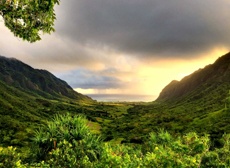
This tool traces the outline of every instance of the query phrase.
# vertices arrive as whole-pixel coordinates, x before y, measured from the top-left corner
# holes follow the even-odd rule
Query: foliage
[[[136,147],[132,147],[125,145],[111,145],[107,143],[96,145],[101,145],[101,151],[96,159],[92,159],[89,155],[85,155],[85,153],[88,149],[83,147],[81,153],[78,152],[77,145],[71,145],[75,143],[70,143],[66,141],[62,142],[57,150],[51,151],[49,160],[45,162],[55,167],[86,167],[88,168],[93,167],[97,168],[106,167],[121,167],[125,168],[134,167],[148,167],[171,168],[200,167],[204,168],[209,167],[230,167],[229,144],[229,135],[224,136],[225,143],[223,147],[212,151],[210,151],[209,139],[207,135],[199,137],[196,133],[189,133],[181,137],[173,138],[168,132],[162,131],[158,133],[151,133],[148,142],[141,148]],[[86,142],[85,147],[88,146]]]
[[[141,145],[121,144],[102,143],[100,136],[92,134],[87,126],[87,120],[81,116],[71,116],[69,113],[64,115],[56,115],[55,118],[46,125],[37,130],[34,139],[35,146],[36,144],[40,150],[36,152],[43,152],[43,159],[39,154],[35,161],[27,163],[22,162],[20,153],[16,152],[16,148],[10,147],[6,148],[0,147],[0,166],[5,167],[17,167],[21,168],[28,167],[41,167],[47,168],[51,167],[60,168],[64,167],[69,168],[73,168],[77,167],[84,168],[101,168],[120,167],[124,168],[137,167],[145,167],[174,168],[185,168],[189,167],[194,168],[200,167],[201,168],[214,167],[221,168],[230,166],[230,134],[224,134],[222,139],[223,143],[222,147],[211,150],[210,147],[210,139],[208,135],[199,136],[193,132],[180,136],[175,137],[163,130],[151,133],[145,143]]]
[[[46,159],[49,153],[55,157],[54,161],[53,159],[49,161],[54,165],[57,163],[64,167],[66,161],[74,159],[75,161],[79,161],[85,157],[91,160],[96,160],[100,152],[100,146],[101,140],[98,136],[91,134],[89,129],[87,125],[87,121],[84,117],[80,116],[72,116],[69,114],[64,115],[56,115],[53,120],[54,121],[49,122],[47,126],[44,126],[35,132],[35,136],[33,140],[38,147],[37,154],[37,158],[40,160]],[[64,159],[62,164],[60,159]],[[68,158],[72,156],[74,158]]]
[[[0,3],[0,14],[3,18],[5,23],[6,28],[7,27],[12,31],[14,35],[30,42],[34,42],[40,40],[41,38],[39,33],[41,32],[46,33],[50,33],[54,31],[54,21],[56,18],[55,14],[54,9],[55,4],[59,4],[59,0],[1,0]]]
[[[16,151],[16,148],[15,148],[11,146],[7,147],[0,147],[0,168],[26,168],[26,166],[24,166],[21,162],[21,154]]]

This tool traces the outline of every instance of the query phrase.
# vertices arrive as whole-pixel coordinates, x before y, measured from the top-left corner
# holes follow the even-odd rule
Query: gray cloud
[[[0,54],[9,57],[14,57],[36,68],[48,70],[55,74],[62,79],[67,81],[72,87],[86,89],[96,89],[101,90],[105,89],[118,90],[122,93],[143,93],[144,90],[148,95],[152,89],[155,95],[163,86],[176,77],[174,73],[187,71],[185,67],[174,61],[175,67],[183,67],[180,71],[171,72],[172,67],[166,67],[169,61],[168,57],[178,57],[187,59],[196,57],[199,62],[202,58],[197,57],[209,53],[217,54],[216,50],[210,51],[214,48],[220,47],[224,53],[226,48],[230,50],[230,23],[229,0],[120,0],[67,0],[61,2],[60,6],[56,6],[57,20],[55,24],[56,32],[49,35],[43,36],[42,41],[32,44],[25,42],[15,37],[5,26],[0,18]],[[167,81],[160,77],[164,74],[166,75]]]
[[[126,86],[124,83],[115,77],[110,76],[102,75],[100,71],[99,72],[87,70],[85,69],[79,69],[68,72],[69,73],[55,74],[66,81],[74,88],[91,89],[113,89],[122,88]]]
[[[57,22],[56,29],[58,34],[80,44],[89,44],[100,47],[106,46],[131,55],[135,55],[143,57],[148,56],[183,56],[206,51],[216,46],[223,46],[229,48],[230,40],[229,36],[230,24],[229,20],[230,16],[229,8],[230,2],[225,0],[221,0],[217,1],[213,0],[164,0],[134,0],[130,1],[120,0],[69,0],[67,1],[62,1],[57,17],[61,22]]]

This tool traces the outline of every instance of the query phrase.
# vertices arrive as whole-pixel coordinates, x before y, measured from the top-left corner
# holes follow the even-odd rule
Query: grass
[[[97,134],[101,134],[101,130],[100,132],[101,128],[101,125],[100,124],[96,122],[88,121],[87,125],[90,129],[92,133]]]

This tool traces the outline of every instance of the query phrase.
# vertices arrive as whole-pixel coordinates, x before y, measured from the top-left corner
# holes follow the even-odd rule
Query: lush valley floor
[[[2,58],[0,70],[0,167],[8,168],[17,167],[73,167],[109,167],[156,167],[169,168],[174,167],[178,168],[193,167],[230,167],[230,123],[230,54],[228,54],[218,59],[215,63],[193,73],[180,81],[172,81],[162,92],[156,101],[147,103],[139,102],[97,102],[88,97],[76,92],[65,82],[57,78],[48,72],[41,70],[36,70],[16,60]]]
[[[1,138],[0,159],[3,164],[2,167],[42,167],[102,167],[106,165],[109,167],[185,167],[189,165],[189,167],[215,167],[230,166],[229,149],[229,136],[223,133],[229,133],[229,123],[230,121],[228,103],[224,104],[222,109],[217,108],[222,106],[213,105],[211,113],[207,111],[211,109],[201,106],[187,103],[183,104],[163,103],[158,102],[142,103],[87,102],[76,103],[67,99],[53,100],[41,98],[28,97],[27,103],[17,98],[15,102],[22,106],[15,106],[17,111],[6,102],[5,110],[12,115],[10,116],[1,112]],[[64,126],[60,124],[64,122]]]
[[[20,168],[33,167],[40,167],[44,168],[55,167],[63,167],[72,168],[79,167],[92,168],[96,167],[100,168],[105,167],[122,167],[126,168],[133,167],[156,167],[169,168],[173,167],[177,168],[186,167],[230,167],[230,134],[224,134],[222,138],[222,143],[221,147],[210,148],[211,141],[207,134],[200,136],[193,132],[188,133],[181,135],[174,136],[162,129],[157,132],[153,132],[148,135],[145,141],[140,144],[129,144],[131,143],[121,144],[112,141],[107,142],[98,134],[93,133],[89,127],[92,123],[83,116],[74,114],[66,113],[68,114],[55,115],[54,118],[34,131],[31,141],[30,149],[26,152],[12,146],[4,147],[0,147],[0,167],[16,167]]]

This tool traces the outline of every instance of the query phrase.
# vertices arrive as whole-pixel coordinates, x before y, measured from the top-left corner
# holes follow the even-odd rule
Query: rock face
[[[190,75],[185,77],[180,81],[175,81],[175,80],[168,84],[162,91],[156,101],[169,101],[181,99],[192,94],[192,95],[196,97],[201,97],[198,95],[203,94],[207,94],[213,90],[218,89],[216,88],[220,89],[222,85],[224,90],[225,89],[230,89],[230,53],[227,53],[227,54],[217,59],[214,64],[208,65],[204,68],[196,71]]]
[[[92,101],[92,99],[88,97],[76,92],[64,81],[56,77],[48,71],[35,69],[14,58],[8,58],[0,56],[0,80],[8,85],[24,90],[24,91],[33,92],[37,94],[48,98],[55,97],[63,97],[74,99],[88,100]]]

